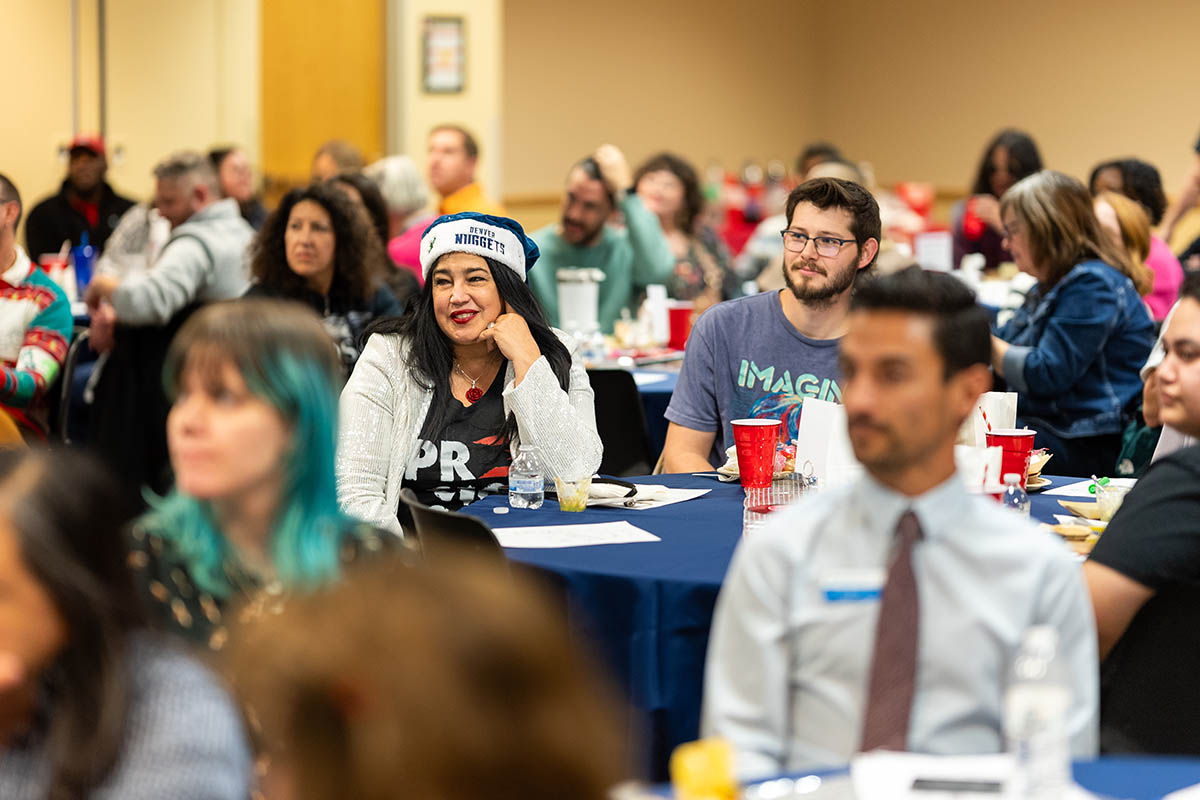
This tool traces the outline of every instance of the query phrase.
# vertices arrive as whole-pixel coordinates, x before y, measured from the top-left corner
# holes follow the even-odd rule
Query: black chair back
[[[425,559],[438,559],[466,551],[503,561],[507,560],[502,547],[489,527],[479,519],[465,514],[431,508],[421,503],[410,489],[401,489],[400,498],[411,514],[416,541]]]
[[[604,450],[598,473],[616,476],[650,475],[656,460],[650,440],[642,403],[633,374],[623,369],[589,369],[587,373],[594,393],[597,428]]]

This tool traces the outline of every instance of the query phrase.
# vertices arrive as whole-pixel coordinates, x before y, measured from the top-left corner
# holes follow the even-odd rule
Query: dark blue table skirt
[[[651,444],[656,458],[661,452],[664,445],[668,423],[665,417],[665,412],[669,404],[677,383],[678,371],[644,370],[633,370],[633,374],[664,375],[665,379],[639,386],[639,394],[641,398]]]
[[[1156,756],[1122,757],[1105,757],[1092,761],[1074,762],[1073,769],[1075,781],[1087,790],[1105,797],[1120,798],[1124,800],[1159,800],[1167,794],[1200,782],[1200,759]],[[846,769],[815,772],[820,777],[846,775]],[[668,786],[657,787],[656,794],[666,799],[673,796]],[[800,778],[806,773],[793,773],[784,777]]]
[[[709,488],[708,496],[646,512],[602,507],[579,513],[560,512],[552,500],[536,511],[513,509],[506,515],[494,515],[490,509],[508,503],[505,496],[488,497],[463,509],[495,527],[566,524],[626,520],[660,537],[662,542],[552,549],[511,549],[506,552],[513,562],[533,567],[567,596],[572,625],[628,694],[636,714],[632,732],[648,756],[650,778],[665,779],[667,759],[675,746],[698,737],[704,661],[715,600],[733,553],[741,537],[743,491],[737,483],[719,483],[715,478],[686,475],[664,475],[632,479],[637,482],[689,488]],[[1051,522],[1051,514],[1062,511],[1053,497],[1032,495],[1033,516]],[[1077,479],[1051,478],[1058,485]]]

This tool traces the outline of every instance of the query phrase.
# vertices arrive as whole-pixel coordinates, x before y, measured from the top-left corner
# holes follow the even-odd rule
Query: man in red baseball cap
[[[101,137],[93,135],[77,135],[68,144],[69,157],[67,175],[58,193],[39,202],[31,211],[26,222],[26,239],[29,255],[36,260],[42,253],[58,253],[63,242],[69,240],[72,246],[80,245],[83,232],[88,233],[90,243],[99,253],[124,212],[135,203],[131,200],[117,194],[105,180],[107,165],[105,144]]]

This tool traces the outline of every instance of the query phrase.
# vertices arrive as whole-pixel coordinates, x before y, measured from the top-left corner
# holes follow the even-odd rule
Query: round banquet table
[[[647,754],[648,777],[665,780],[667,759],[676,745],[698,738],[705,654],[715,601],[734,550],[741,538],[743,493],[739,483],[721,483],[710,473],[632,477],[632,482],[660,484],[671,487],[711,489],[705,496],[655,509],[591,508],[582,513],[561,512],[551,499],[538,510],[512,509],[505,515],[494,514],[491,509],[508,504],[505,495],[492,495],[462,509],[494,528],[627,521],[661,538],[658,542],[543,549],[506,549],[510,561],[532,568],[566,595],[572,628],[599,657],[626,692],[635,714],[631,733]],[[1053,523],[1052,514],[1062,510],[1051,496],[1031,495],[1032,516]],[[1079,479],[1047,477],[1057,486]]]
[[[1180,757],[1154,756],[1111,756],[1089,761],[1073,762],[1073,773],[1075,781],[1084,788],[1102,797],[1129,800],[1159,800],[1169,793],[1200,783],[1200,759]],[[814,772],[822,778],[846,775],[848,770],[844,769]],[[674,796],[669,786],[655,787],[653,794],[666,799]],[[784,777],[801,778],[807,773],[789,773]],[[935,792],[931,797],[939,796]]]

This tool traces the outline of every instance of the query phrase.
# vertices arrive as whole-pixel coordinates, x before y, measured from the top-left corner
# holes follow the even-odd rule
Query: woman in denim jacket
[[[1154,325],[1141,297],[1152,285],[1153,276],[1116,247],[1099,227],[1087,189],[1078,180],[1058,172],[1041,171],[1016,183],[1000,200],[1006,246],[1019,269],[1039,279],[1022,306],[993,338],[993,368],[1018,395],[1018,426],[1027,425],[1038,432],[1034,445],[1051,449],[1057,474],[1080,476],[1111,473],[1119,452],[1126,411],[1141,391],[1140,369],[1154,342]]]

